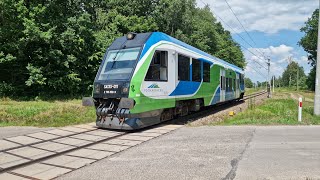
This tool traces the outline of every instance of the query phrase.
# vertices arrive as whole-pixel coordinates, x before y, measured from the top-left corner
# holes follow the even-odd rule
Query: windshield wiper
[[[123,44],[125,44],[127,40],[125,40],[120,47],[120,49],[118,50],[113,58],[113,63],[111,67],[112,70],[114,66],[114,64],[115,64],[118,53],[123,49],[124,49],[127,47]]]

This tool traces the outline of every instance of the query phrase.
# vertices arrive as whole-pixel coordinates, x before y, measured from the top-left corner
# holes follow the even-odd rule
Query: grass
[[[246,88],[245,91],[245,95],[249,95],[257,92],[263,90],[265,90],[265,88]]]
[[[267,100],[261,105],[251,109],[245,111],[240,113],[233,117],[229,117],[225,119],[225,121],[217,123],[213,123],[212,125],[312,125],[320,125],[320,117],[314,116],[313,113],[313,102],[307,101],[303,102],[302,122],[298,122],[297,118],[298,116],[298,104],[297,100],[290,98],[290,93],[294,93],[308,96],[308,98],[313,98],[314,94],[310,92],[301,91],[301,92],[280,89],[280,90],[273,94],[273,98]]]
[[[55,101],[50,102],[48,101],[16,101],[6,98],[2,98],[0,101],[0,126],[26,126],[49,127],[58,127],[77,124],[86,123],[95,121],[95,111],[93,107],[83,107],[81,104],[81,100]]]

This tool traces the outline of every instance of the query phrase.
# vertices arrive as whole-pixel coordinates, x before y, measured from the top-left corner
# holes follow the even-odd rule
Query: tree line
[[[292,88],[296,89],[297,87],[301,90],[302,89],[310,89],[310,88],[307,83],[308,75],[307,77],[304,71],[304,68],[294,61],[293,61],[288,64],[288,65],[284,71],[281,76],[277,77],[273,76],[272,78],[271,76],[271,86],[273,86],[273,82],[275,87],[285,87]],[[245,83],[246,87],[250,88],[257,87],[266,87],[267,82],[266,81],[262,82],[256,81],[258,82],[254,82],[249,78],[245,78]],[[273,80],[274,77],[274,82]]]
[[[208,6],[202,8],[196,7],[196,0],[62,0],[0,0],[0,96],[20,97],[18,96],[31,97],[38,96],[42,97],[63,96],[69,97],[73,96],[90,95],[93,81],[106,49],[115,39],[129,32],[143,32],[160,31],[168,34],[202,50],[236,65],[240,67],[245,67],[245,60],[239,44],[234,41],[229,31],[225,30],[221,24],[215,19]]]

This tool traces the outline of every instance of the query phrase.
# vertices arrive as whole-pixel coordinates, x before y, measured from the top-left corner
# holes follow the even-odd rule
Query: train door
[[[166,98],[171,95],[170,94],[175,88],[175,58],[173,54],[173,51],[169,49],[164,49],[158,48],[155,52],[153,56],[146,75],[141,88],[141,91],[145,96],[150,97],[154,99],[161,99]]]
[[[225,101],[226,87],[226,79],[225,77],[226,73],[224,68],[221,68],[220,71],[220,102],[221,102]]]
[[[236,75],[236,79],[235,84],[236,82],[235,90],[236,88],[236,97],[237,99],[240,95],[240,87],[239,80],[240,82],[239,78],[239,74],[237,72]]]

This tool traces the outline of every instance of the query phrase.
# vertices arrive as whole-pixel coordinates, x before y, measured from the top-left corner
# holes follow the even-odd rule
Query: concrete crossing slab
[[[98,159],[102,159],[111,155],[115,153],[113,152],[106,152],[90,149],[79,149],[81,150],[77,150],[69,153],[66,155],[69,155],[81,157],[95,159],[100,160]]]
[[[17,169],[12,172],[19,174],[20,174],[31,177],[44,180],[48,179],[52,179],[61,175],[67,173],[71,171],[70,169],[63,168],[47,165],[37,163],[21,168]]]
[[[4,140],[0,140],[0,151],[7,149],[16,147],[21,146],[19,144]]]
[[[0,174],[0,179],[5,180],[29,180],[29,179],[18,176],[12,174],[6,173],[2,173],[4,174]]]
[[[126,135],[119,137],[119,139],[130,140],[145,141],[149,140],[155,137],[149,137],[145,136],[147,137],[141,136],[136,136],[132,135],[128,134],[130,135]]]
[[[78,139],[66,137],[67,138],[63,138],[59,139],[53,141],[55,142],[62,143],[62,144],[66,144],[74,146],[81,146],[86,145],[91,143],[93,142],[89,141]]]
[[[130,146],[134,146],[139,144],[143,142],[144,141],[137,141],[127,140],[117,138],[113,139],[102,143],[107,144],[121,145]]]
[[[54,130],[45,131],[45,132],[56,135],[61,136],[66,136],[74,134],[77,134],[74,132],[66,131],[58,129],[52,129]]]
[[[83,124],[81,125],[76,125],[72,127],[74,127],[86,129],[92,130],[97,129],[97,127],[92,125]]]
[[[28,162],[30,160],[25,159],[12,155],[5,153],[0,153],[0,168],[6,168],[10,167],[24,163]]]
[[[88,164],[90,164],[96,161],[96,160],[87,159],[83,158],[69,156],[63,155],[61,156],[60,156],[43,161],[43,163],[55,165],[60,166],[77,169],[84,166]]]
[[[50,151],[61,152],[69,150],[75,148],[74,146],[71,146],[63,144],[52,142],[43,142],[45,143],[40,143],[32,146],[35,147],[46,150]]]
[[[44,140],[48,140],[60,137],[60,136],[55,135],[42,132],[38,132],[38,133],[29,134],[27,135],[35,138]]]
[[[86,133],[89,134],[98,136],[109,137],[113,137],[120,134],[124,134],[123,133],[117,132],[113,132],[102,130],[94,130],[96,131],[91,131]]]
[[[98,136],[87,134],[77,134],[79,135],[70,136],[78,139],[79,139],[91,141],[96,142],[94,141],[98,141],[106,138],[99,136]]]
[[[15,136],[17,137],[5,138],[7,139],[14,142],[25,145],[35,143],[42,141],[38,139],[25,136]]]
[[[154,129],[164,129],[173,130],[183,127],[183,125],[162,125],[164,126],[160,126]]]
[[[8,151],[9,152],[16,155],[24,157],[35,160],[36,159],[42,158],[48,156],[55,154],[52,152],[47,151],[38,149],[31,147],[23,147],[21,148],[20,148]]]
[[[150,133],[140,132],[138,133],[133,133],[129,135],[135,136],[139,136],[152,137],[157,137],[163,134],[157,133]]]
[[[144,133],[155,133],[164,134],[169,132],[173,130],[163,129],[148,129],[150,130],[141,131]]]
[[[97,144],[90,146],[86,147],[89,149],[93,149],[107,151],[115,152],[119,152],[128,148],[130,147],[128,146],[124,146],[114,145],[108,144],[104,144],[100,143],[102,144]]]
[[[89,130],[81,128],[79,128],[70,126],[68,127],[59,128],[59,129],[67,131],[70,131],[78,133],[89,131]]]

